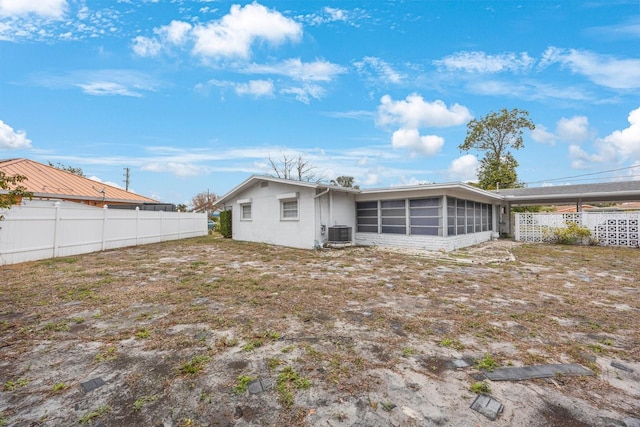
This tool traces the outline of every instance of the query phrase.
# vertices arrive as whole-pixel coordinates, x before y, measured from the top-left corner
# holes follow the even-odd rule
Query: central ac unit
[[[352,242],[352,227],[344,225],[337,225],[328,228],[329,231],[328,236],[328,242]]]

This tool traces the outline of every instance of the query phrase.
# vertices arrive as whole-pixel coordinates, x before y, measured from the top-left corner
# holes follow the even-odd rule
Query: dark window
[[[401,234],[406,234],[406,219],[405,200],[390,200],[390,201],[381,201],[381,215],[382,233]]]
[[[378,233],[378,204],[377,200],[372,202],[360,202],[356,203],[357,217],[357,232],[371,232]]]

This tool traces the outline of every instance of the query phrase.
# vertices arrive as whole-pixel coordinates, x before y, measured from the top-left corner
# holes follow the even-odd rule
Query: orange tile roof
[[[82,177],[60,169],[23,158],[18,159],[0,160],[0,170],[9,175],[21,175],[26,176],[27,180],[21,183],[28,191],[33,193],[33,198],[40,198],[63,199],[93,204],[108,203],[159,203],[156,200],[143,196],[97,181]]]

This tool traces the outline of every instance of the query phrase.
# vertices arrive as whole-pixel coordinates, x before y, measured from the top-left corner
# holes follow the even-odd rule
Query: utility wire
[[[579,178],[587,176],[599,175],[600,174],[619,171],[631,169],[640,167],[640,165],[631,166],[615,169],[598,172],[591,173],[572,176],[552,179],[541,180],[537,181],[533,181],[525,183],[527,185],[532,184],[549,182],[565,180],[570,179]],[[637,176],[636,174],[631,176]]]

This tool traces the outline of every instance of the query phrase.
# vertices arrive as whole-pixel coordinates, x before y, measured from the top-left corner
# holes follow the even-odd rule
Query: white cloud
[[[399,84],[407,78],[407,76],[393,69],[389,63],[379,58],[367,56],[362,59],[362,61],[355,62],[354,65],[360,73],[368,76],[377,80],[381,80],[385,83]]]
[[[594,144],[595,152],[591,154],[576,144],[572,144],[569,148],[569,154],[574,168],[585,168],[589,166],[589,163],[598,163],[613,162],[620,163],[629,160],[636,161],[640,160],[640,107],[629,113],[628,118],[629,126],[621,130],[616,130],[605,137],[596,140]]]
[[[477,169],[479,165],[479,162],[476,156],[471,154],[466,154],[452,161],[446,174],[450,180],[467,182],[472,181],[477,181]]]
[[[432,102],[425,102],[421,95],[411,94],[405,100],[397,101],[392,100],[391,96],[385,95],[381,98],[378,110],[378,125],[398,124],[408,128],[418,128],[422,126],[437,127],[443,127],[454,126],[464,124],[469,121],[472,117],[467,108],[456,103],[448,109],[443,101],[439,100]]]
[[[317,60],[312,62],[304,63],[299,58],[287,60],[277,64],[251,64],[243,67],[239,71],[252,74],[270,74],[283,75],[301,81],[331,81],[337,75],[346,73],[347,70],[343,67],[324,60]]]
[[[142,57],[152,57],[158,55],[162,49],[162,44],[158,41],[154,39],[142,36],[138,36],[133,39],[132,48],[135,54]]]
[[[581,143],[592,137],[593,133],[589,125],[588,118],[584,116],[575,116],[570,118],[561,118],[556,124],[555,132],[548,131],[546,127],[542,125],[536,125],[536,129],[531,132],[531,136],[534,141],[545,144],[554,145],[558,142],[568,142],[576,144]]]
[[[306,104],[310,102],[311,98],[317,99],[321,99],[324,95],[325,91],[322,87],[315,85],[305,85],[302,87],[291,87],[283,89],[280,92],[284,94],[289,94],[294,95],[297,100]]]
[[[83,83],[76,84],[83,90],[83,92],[89,95],[102,96],[112,96],[116,95],[120,96],[139,97],[144,96],[139,92],[135,91],[120,83],[107,81],[95,81],[97,82]]]
[[[583,116],[575,116],[571,118],[562,118],[557,122],[556,129],[557,137],[561,140],[576,143],[582,142],[588,139],[591,135],[591,133],[587,117]]]
[[[640,107],[630,112],[628,116],[629,127],[622,130],[616,130],[609,135],[602,139],[602,143],[606,145],[612,144],[623,158],[631,157],[637,160],[640,159]]]
[[[196,176],[210,173],[209,168],[192,164],[177,162],[172,162],[153,162],[142,166],[141,169],[146,171],[157,172],[166,172],[171,173],[179,177]]]
[[[237,94],[242,95],[265,96],[272,96],[274,92],[274,87],[273,82],[265,80],[252,80],[247,83],[235,85],[235,89]]]
[[[524,71],[530,69],[534,63],[534,59],[525,52],[519,53],[506,53],[495,55],[489,55],[481,51],[465,51],[453,54],[438,60],[432,61],[436,66],[450,70],[462,70],[467,72],[486,73],[497,73],[507,71],[513,72]]]
[[[31,142],[26,136],[26,132],[21,130],[16,131],[10,126],[0,120],[0,149],[26,149],[31,148]]]
[[[530,134],[533,140],[539,143],[553,145],[555,145],[556,141],[556,136],[551,132],[549,132],[545,126],[537,124],[536,127]]]
[[[162,39],[172,44],[177,45],[182,45],[188,40],[189,32],[192,28],[191,24],[180,21],[174,20],[168,25],[164,26],[154,29],[154,33],[158,34]]]
[[[58,18],[62,17],[66,10],[68,5],[66,0],[0,0],[0,16],[20,16],[32,14],[48,18]]]
[[[569,68],[573,73],[583,75],[595,83],[602,86],[615,89],[635,89],[640,88],[640,59],[618,59],[608,55],[601,55],[588,51],[582,51],[574,49],[562,49],[555,47],[549,47],[544,53],[539,65],[540,69],[546,67],[552,64],[557,63]]]
[[[412,155],[421,154],[427,156],[432,156],[438,153],[442,148],[444,144],[444,140],[442,137],[435,135],[420,136],[418,129],[402,128],[393,133],[392,138],[392,144],[393,148],[405,148],[409,150]]]
[[[363,181],[363,185],[368,186],[376,185],[380,183],[381,181],[379,174],[375,173],[367,173]]]
[[[198,25],[193,30],[193,35],[195,39],[194,53],[207,57],[233,57],[248,58],[251,53],[251,47],[256,40],[263,40],[276,46],[288,40],[297,41],[302,37],[302,29],[301,25],[276,11],[270,10],[256,2],[245,6],[233,5],[229,13],[220,20],[206,25]]]

